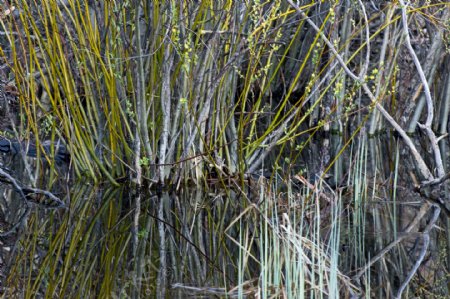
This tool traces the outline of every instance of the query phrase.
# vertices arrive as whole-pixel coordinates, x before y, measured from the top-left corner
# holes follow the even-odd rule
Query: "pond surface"
[[[65,203],[65,208],[56,208],[54,202],[42,195],[29,195],[27,204],[8,182],[1,183],[0,240],[0,292],[6,298],[200,298],[223,297],[262,298],[305,294],[314,298],[324,293],[331,298],[342,296],[386,298],[393,296],[402,285],[425,247],[426,239],[422,233],[435,214],[432,209],[422,211],[423,203],[405,184],[406,179],[396,177],[380,165],[392,162],[395,169],[395,160],[375,158],[381,171],[373,172],[365,157],[382,153],[383,147],[375,145],[373,153],[364,148],[345,158],[348,185],[330,188],[324,180],[307,180],[302,176],[292,177],[287,185],[283,177],[257,178],[242,185],[237,183],[227,188],[196,189],[182,188],[169,192],[141,190],[129,186],[115,187],[105,185],[93,186],[88,182],[67,180],[66,165],[60,165],[59,177],[40,167],[35,186],[51,191]],[[447,296],[448,273],[446,269],[446,237],[445,218],[430,231],[424,259],[406,291],[424,295],[431,288],[435,294]],[[24,186],[32,185],[22,158],[4,155],[1,168],[6,170]],[[34,160],[27,158],[31,170],[37,170]],[[406,230],[416,218],[416,225]],[[372,259],[376,260],[371,267],[367,266]],[[424,287],[421,294],[418,285]]]
[[[225,289],[216,286],[236,286],[236,272],[234,252],[238,246],[223,234],[219,234],[234,216],[239,215],[242,198],[234,194],[216,193],[212,194],[197,190],[182,190],[176,194],[166,192],[155,194],[149,191],[137,191],[126,186],[115,188],[106,185],[94,186],[82,181],[64,185],[60,182],[52,191],[63,199],[67,208],[51,209],[44,205],[25,204],[18,194],[7,184],[2,185],[2,232],[9,232],[2,237],[2,292],[9,297],[25,298],[34,294],[39,297],[86,298],[115,296],[119,298],[128,297],[183,297],[193,291],[196,296],[204,291],[225,294]],[[19,159],[10,159],[10,168],[16,177],[24,171]],[[9,234],[11,225],[23,221],[19,229]],[[236,235],[235,227],[227,230],[231,236]],[[136,209],[137,200],[140,206],[139,214]]]

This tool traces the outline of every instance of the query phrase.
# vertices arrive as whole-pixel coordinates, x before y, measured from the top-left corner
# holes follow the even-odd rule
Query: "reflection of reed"
[[[134,189],[93,186],[79,182],[69,188],[70,192],[67,197],[69,208],[51,211],[44,209],[31,210],[21,233],[14,236],[14,244],[18,249],[11,252],[11,270],[7,279],[8,295],[45,294],[52,288],[54,297],[107,297],[113,295],[142,297],[198,295],[202,294],[232,296],[239,294],[254,296],[263,291],[275,295],[281,292],[271,277],[287,275],[285,269],[309,277],[304,284],[319,294],[321,289],[309,275],[327,278],[322,282],[322,289],[333,289],[333,285],[325,283],[334,275],[343,286],[340,291],[347,294],[357,293],[365,287],[358,283],[376,267],[378,275],[372,286],[380,286],[396,281],[405,282],[409,272],[386,268],[387,262],[397,261],[408,267],[416,267],[426,247],[427,230],[398,230],[398,238],[394,237],[396,227],[404,228],[402,221],[418,217],[417,209],[394,209],[395,203],[386,200],[390,185],[380,178],[377,182],[372,182],[364,163],[365,152],[362,146],[353,155],[352,168],[348,171],[349,183],[345,188],[331,188],[322,180],[312,183],[304,177],[297,174],[298,186],[287,186],[287,192],[278,192],[269,178],[260,177],[243,182],[236,180],[229,187],[205,190],[197,189],[181,189],[178,195],[160,190],[158,196],[145,192],[139,193]],[[34,284],[26,289],[26,282],[21,279],[24,271],[32,278]],[[396,197],[409,198],[415,196],[399,189]],[[428,214],[423,213],[423,221],[413,221],[418,229]],[[426,265],[439,265],[438,259],[432,259]],[[414,251],[414,260],[405,253]],[[346,273],[356,273],[351,281]],[[436,237],[430,233],[430,245]],[[292,288],[293,295],[299,290]],[[413,246],[417,236],[417,246]]]
[[[163,192],[160,197],[144,193],[140,194],[141,204],[138,222],[135,227],[136,195],[124,188],[94,187],[80,183],[71,188],[69,209],[54,211],[38,210],[31,213],[28,220],[27,233],[18,235],[21,250],[13,253],[11,260],[14,267],[8,277],[10,292],[18,292],[24,282],[19,279],[21,271],[25,271],[29,260],[33,259],[34,266],[30,272],[35,282],[31,289],[24,291],[44,295],[49,287],[61,285],[55,292],[56,296],[81,297],[100,297],[115,294],[151,297],[193,294],[219,294],[233,296],[242,293],[255,296],[260,290],[260,271],[274,271],[278,262],[287,267],[292,264],[282,264],[288,260],[303,260],[303,268],[308,273],[320,270],[314,266],[319,259],[327,265],[322,270],[330,268],[334,257],[326,242],[339,236],[336,225],[342,221],[342,238],[348,238],[353,225],[359,225],[367,230],[363,235],[366,240],[350,239],[345,250],[339,250],[339,257],[350,264],[342,266],[339,271],[354,267],[352,259],[358,245],[370,246],[371,228],[349,217],[356,214],[356,210],[349,214],[349,209],[356,209],[355,203],[339,208],[349,199],[337,197],[322,198],[319,185],[312,187],[305,182],[305,188],[312,192],[289,198],[282,194],[277,195],[264,192],[265,185],[260,186],[260,198],[265,198],[257,205],[248,202],[247,208],[242,208],[242,194],[231,190],[228,196],[221,191],[184,190],[178,195]],[[383,247],[388,240],[381,238],[380,256],[371,255],[371,263],[377,263],[393,254],[389,250],[392,246]],[[338,271],[339,278],[349,293],[357,287]],[[364,217],[368,219],[385,218],[386,212],[375,214],[374,209]],[[236,281],[240,266],[245,268],[243,281]],[[265,289],[269,293],[275,294],[280,291],[269,283]],[[383,277],[382,281],[396,278],[398,274],[390,270],[391,277]],[[271,250],[271,244],[277,244],[285,249]],[[243,253],[246,263],[235,264]],[[378,225],[373,228],[385,232],[389,228]],[[406,235],[399,235],[396,244],[404,240]],[[365,275],[369,269],[365,268],[356,275]],[[53,269],[50,280],[45,269]],[[355,223],[344,224],[347,218]],[[273,266],[261,268],[264,263]],[[346,196],[355,196],[353,191]],[[359,209],[367,209],[362,204]]]

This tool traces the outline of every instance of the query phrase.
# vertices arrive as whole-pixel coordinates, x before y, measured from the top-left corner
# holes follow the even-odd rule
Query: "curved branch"
[[[409,148],[416,162],[418,167],[421,174],[425,179],[429,180],[433,179],[433,176],[427,165],[417,150],[414,144],[411,139],[403,129],[384,108],[377,100],[364,80],[356,75],[348,68],[346,63],[341,56],[337,51],[334,46],[327,38],[317,25],[302,11],[302,9],[291,0],[286,1],[309,23],[312,28],[318,32],[323,41],[324,41],[335,56],[341,66],[347,74],[350,77],[358,83],[363,89],[369,97],[372,102],[375,106],[385,118],[394,128],[399,134]]]
[[[402,22],[405,39],[406,46],[412,58],[423,86],[427,107],[427,117],[426,121],[424,125],[418,125],[423,129],[424,129],[430,141],[431,146],[434,154],[435,159],[435,163],[438,177],[441,177],[445,175],[445,171],[443,166],[441,153],[438,144],[436,136],[432,130],[431,126],[434,116],[434,107],[430,89],[428,84],[427,79],[420,62],[411,44],[408,25],[407,14],[406,10],[407,6],[403,0],[399,0],[401,5],[402,17]]]

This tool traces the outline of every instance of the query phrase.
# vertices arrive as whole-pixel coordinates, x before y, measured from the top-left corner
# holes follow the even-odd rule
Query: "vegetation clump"
[[[377,295],[400,298],[408,288],[416,272],[424,275],[416,280],[415,294],[420,294],[419,285],[437,281],[418,269],[425,261],[434,227],[441,215],[450,213],[448,202],[448,134],[450,107],[449,36],[450,5],[444,1],[257,1],[178,1],[116,0],[110,1],[60,0],[36,1],[14,0],[2,5],[1,24],[0,112],[3,117],[0,136],[33,151],[37,174],[44,163],[51,168],[51,179],[58,176],[56,163],[62,148],[70,154],[70,175],[119,186],[125,179],[142,188],[146,184],[171,187],[179,191],[181,186],[211,187],[213,182],[223,187],[227,196],[241,199],[240,213],[225,226],[222,214],[219,227],[227,242],[210,237],[209,252],[204,248],[195,248],[206,257],[237,243],[239,259],[232,268],[237,279],[214,291],[229,296],[248,294],[283,297],[356,295],[369,294],[384,284],[388,290]],[[54,288],[43,293],[47,296],[64,295],[71,280],[88,285],[93,282],[76,275],[70,277],[68,264],[61,267],[49,257],[46,270],[39,271],[31,289],[43,291],[40,283],[45,280]],[[142,230],[141,198],[137,195],[133,225],[133,240],[118,238],[132,245],[133,253],[146,252],[138,240],[148,238],[149,230]],[[373,263],[384,261],[378,270],[386,274],[387,253],[394,249],[393,255],[407,274],[380,277],[377,282],[371,281]],[[396,219],[399,194],[420,199],[412,215]],[[77,245],[69,245],[65,262],[90,272],[90,264],[72,260]],[[393,201],[391,222],[384,220],[373,206]],[[384,223],[395,236],[389,241],[377,236],[368,241],[368,233],[376,234]],[[59,232],[53,239],[54,257],[64,252]],[[61,273],[65,280],[53,285],[48,269]],[[102,295],[109,294],[114,284],[103,279]],[[88,236],[78,249],[89,255]],[[121,252],[114,240],[106,238],[105,244]],[[398,245],[414,235],[417,244]],[[106,204],[98,208],[97,220],[107,208]],[[184,235],[190,230],[175,221],[173,227],[182,227]],[[101,257],[116,267],[111,256],[107,254]],[[205,270],[199,274],[199,281],[207,281]],[[448,267],[438,267],[441,274],[448,275]],[[215,261],[207,260],[212,271],[217,268]],[[134,275],[145,270],[136,264]],[[189,285],[180,283],[177,288],[188,290]],[[109,206],[110,218],[118,217]],[[448,232],[448,216],[442,224]],[[190,262],[200,264],[196,255]],[[443,252],[450,252],[448,241]],[[154,228],[164,231],[159,222]],[[227,255],[221,261],[232,262]]]

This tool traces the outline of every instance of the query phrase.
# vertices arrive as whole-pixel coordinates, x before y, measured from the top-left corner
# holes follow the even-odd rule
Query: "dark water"
[[[220,233],[240,211],[242,199],[235,192],[210,194],[199,190],[182,190],[176,194],[162,193],[157,194],[144,190],[138,191],[129,187],[114,188],[107,185],[93,186],[86,182],[65,183],[63,177],[52,186],[52,191],[63,199],[67,208],[49,209],[47,205],[26,204],[8,183],[2,184],[2,207],[1,222],[3,235],[1,239],[1,264],[2,292],[8,297],[24,298],[33,294],[42,297],[74,298],[115,297],[119,298],[162,297],[184,297],[193,292],[197,297],[204,289],[223,294],[225,285],[230,288],[236,285],[235,253],[237,245]],[[6,162],[14,177],[21,177],[21,185],[31,184],[25,177],[21,157]],[[236,235],[235,228],[226,231],[231,237]],[[9,234],[12,225],[23,223]],[[48,182],[38,182],[43,189]],[[135,206],[139,200],[140,209],[138,213]],[[195,287],[190,292],[188,286]],[[42,176],[47,177],[43,169]]]
[[[303,258],[312,262],[303,264],[306,273],[314,272],[314,248],[322,250],[331,263],[336,262],[340,272],[338,276],[340,289],[333,291],[342,294],[386,298],[391,297],[401,285],[414,265],[424,245],[422,231],[433,216],[433,209],[427,211],[405,238],[362,274],[358,275],[369,261],[395,240],[402,236],[404,230],[418,214],[423,203],[406,185],[407,179],[394,177],[395,160],[375,158],[386,150],[374,144],[370,153],[367,147],[354,152],[367,153],[364,159],[347,156],[344,162],[353,166],[342,168],[351,183],[344,187],[328,186],[326,182],[318,180],[308,187],[295,179],[287,187],[281,176],[269,181],[253,182],[252,193],[243,186],[232,186],[228,189],[181,189],[176,192],[154,192],[127,186],[116,188],[106,185],[93,186],[88,182],[67,180],[66,166],[62,165],[57,174],[51,174],[43,167],[37,168],[33,159],[27,159],[36,187],[51,191],[65,202],[65,208],[55,208],[55,203],[44,196],[29,195],[27,203],[8,182],[1,183],[0,242],[0,265],[1,293],[7,298],[185,298],[238,297],[239,293],[248,298],[258,297],[260,293],[281,297],[288,292],[306,293],[308,297],[316,297],[321,291],[306,282],[304,290],[275,277],[277,262],[282,273]],[[426,250],[426,256],[411,282],[409,291],[418,294],[426,294],[428,288],[441,295],[448,294],[447,283],[445,222],[438,222],[430,234],[430,243]],[[21,157],[2,156],[2,166],[25,187],[33,185]],[[282,254],[286,248],[295,252],[294,239],[299,236],[316,242],[303,241],[302,253],[287,261],[289,254]],[[369,155],[378,161],[378,173],[371,170]],[[293,228],[297,230],[296,234],[288,233]],[[313,247],[322,241],[324,246]],[[335,290],[327,286],[328,292]]]

